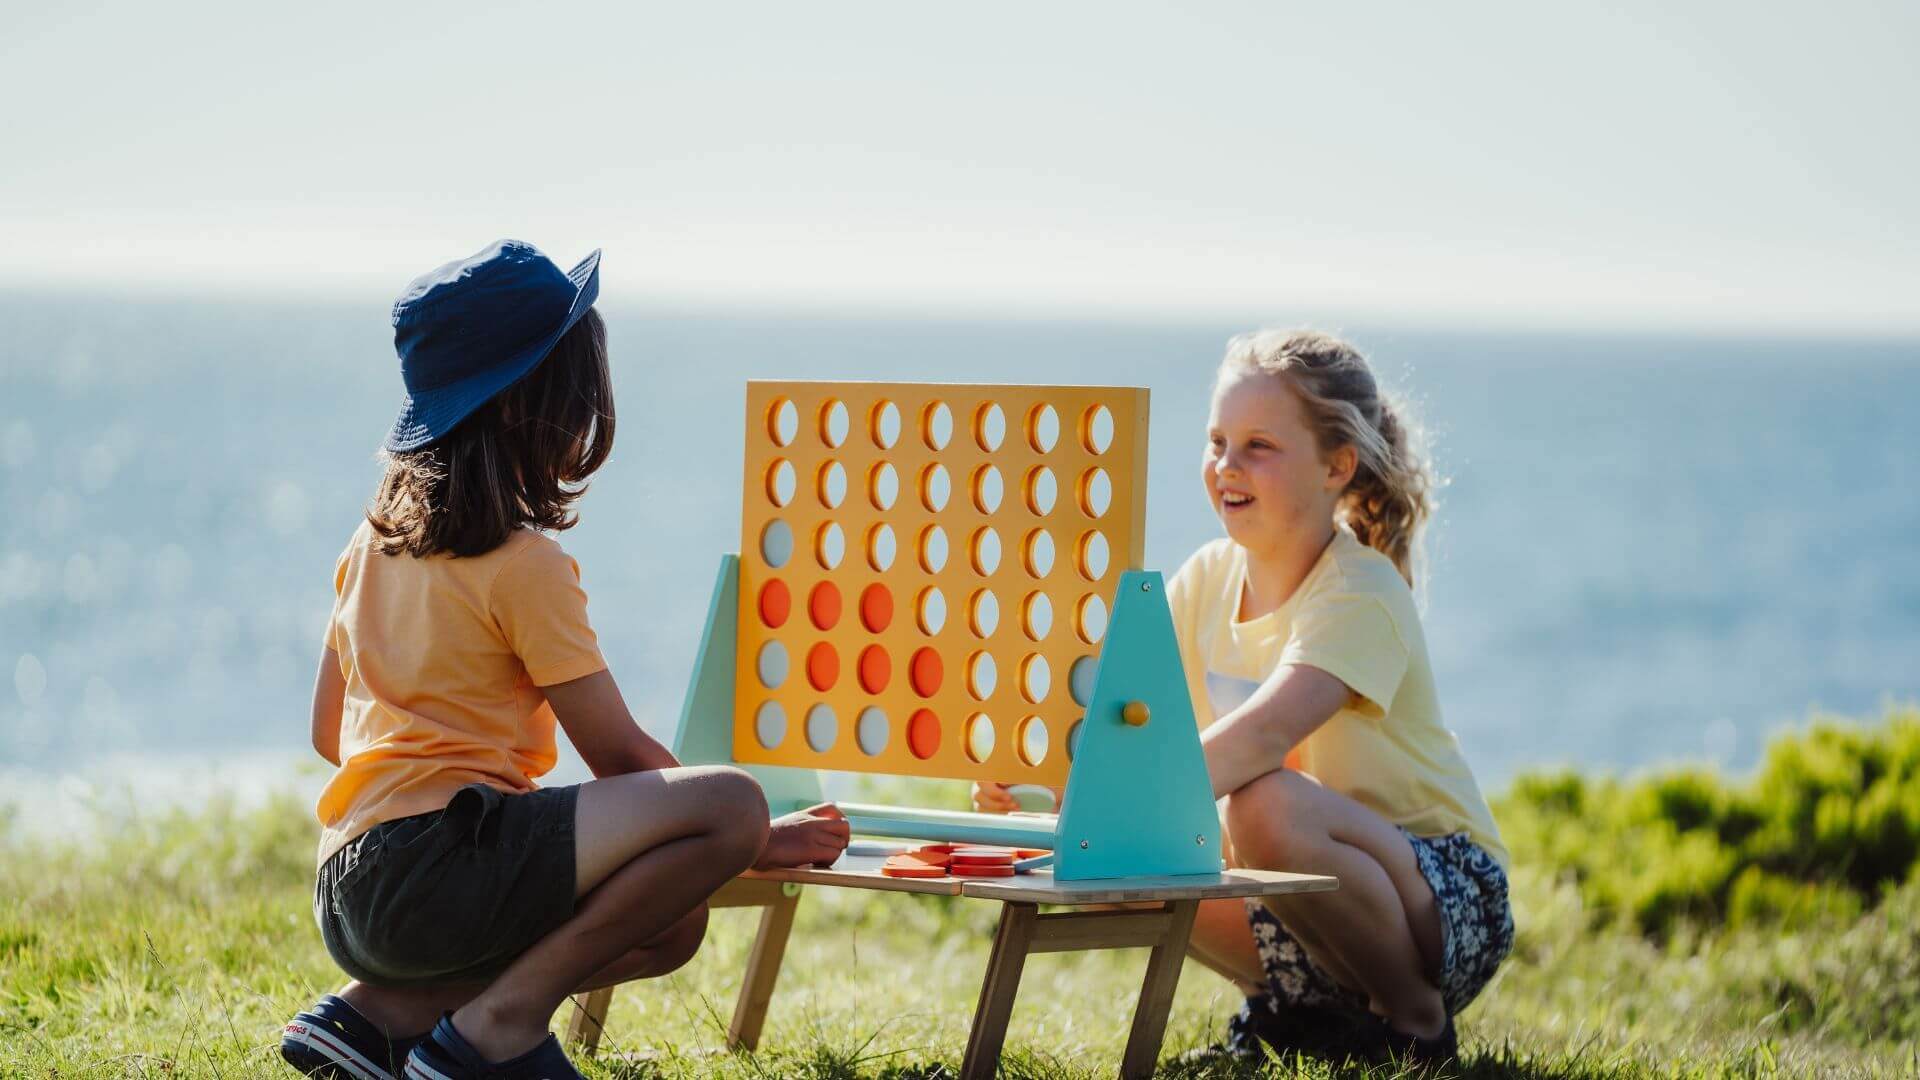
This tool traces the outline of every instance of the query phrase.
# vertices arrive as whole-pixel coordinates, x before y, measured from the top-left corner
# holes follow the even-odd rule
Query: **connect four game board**
[[[747,389],[733,756],[741,763],[1063,785],[1076,732],[1093,691],[1095,664],[1121,572],[1140,568],[1149,392],[1138,388],[956,384],[754,381]]]

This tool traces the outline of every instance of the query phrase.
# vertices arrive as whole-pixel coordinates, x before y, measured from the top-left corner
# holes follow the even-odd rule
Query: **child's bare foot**
[[[770,825],[767,843],[754,868],[765,870],[834,862],[847,847],[850,837],[850,826],[838,809],[832,803],[824,803],[774,819]]]

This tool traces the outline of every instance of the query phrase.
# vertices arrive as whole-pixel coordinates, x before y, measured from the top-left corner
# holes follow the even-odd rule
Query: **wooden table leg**
[[[962,1080],[991,1080],[996,1072],[1017,990],[1036,925],[1037,904],[1022,902],[1005,902],[969,1035],[960,1075]]]
[[[709,908],[762,907],[763,911],[728,1034],[729,1046],[755,1049],[784,954],[801,888],[791,883],[741,878],[729,882],[709,899]],[[566,1040],[570,1047],[592,1057],[603,1032],[613,990],[612,986],[573,995],[574,1011],[567,1026]]]
[[[1128,1079],[1149,1077],[1154,1072],[1198,907],[1199,900],[1169,901],[1168,910],[1171,917],[1163,938],[1152,950],[1121,1067],[1121,1076]]]
[[[603,1030],[613,991],[612,986],[573,995],[574,1010],[567,1025],[566,1040],[570,1047],[587,1057],[594,1056]]]
[[[788,885],[763,910],[728,1033],[728,1046],[750,1050],[756,1049],[784,956],[800,895],[799,886]]]

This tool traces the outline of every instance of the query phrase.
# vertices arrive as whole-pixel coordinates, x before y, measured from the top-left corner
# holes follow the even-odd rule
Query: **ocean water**
[[[1384,378],[1416,399],[1448,483],[1430,540],[1425,623],[1447,717],[1489,788],[1530,766],[1565,763],[1624,771],[1673,759],[1750,767],[1769,732],[1821,710],[1866,716],[1920,688],[1920,343],[1442,332],[1360,323],[1337,327],[1366,349]],[[97,771],[198,786],[286,767],[306,757],[308,699],[336,558],[379,474],[373,451],[394,413],[399,384],[383,304],[186,300],[0,293],[0,797]],[[1217,531],[1198,481],[1209,377],[1232,326],[906,320],[673,312],[608,307],[620,416],[618,446],[562,541],[580,560],[602,646],[643,724],[668,735],[683,693],[717,557],[737,547],[742,382],[750,376],[1147,385],[1153,392],[1147,565],[1169,572]]]

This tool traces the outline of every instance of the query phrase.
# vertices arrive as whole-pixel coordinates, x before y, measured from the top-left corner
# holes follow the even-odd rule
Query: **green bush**
[[[1843,886],[1795,881],[1749,865],[1736,876],[1732,883],[1727,904],[1727,922],[1731,928],[1807,925],[1821,923],[1853,922],[1863,913],[1860,895]]]
[[[1854,920],[1892,887],[1920,871],[1920,709],[1892,710],[1882,723],[1868,726],[1827,719],[1772,741],[1754,778],[1732,785],[1711,772],[1685,768],[1635,780],[1587,778],[1570,771],[1529,774],[1518,779],[1495,809],[1518,860],[1547,867],[1574,880],[1589,911],[1600,921],[1622,920],[1655,937],[1667,937],[1682,921],[1799,928]]]

